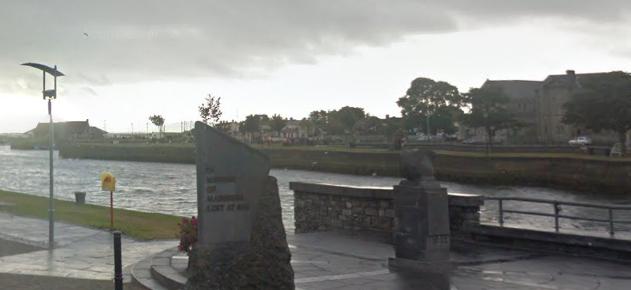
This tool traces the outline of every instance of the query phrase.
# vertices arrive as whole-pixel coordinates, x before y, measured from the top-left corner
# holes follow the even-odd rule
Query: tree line
[[[518,129],[524,125],[513,117],[507,106],[511,99],[500,88],[491,86],[472,88],[467,93],[461,93],[456,86],[443,81],[436,81],[429,78],[420,77],[413,80],[403,96],[396,101],[401,111],[401,117],[382,119],[369,114],[361,107],[345,106],[335,110],[313,110],[307,117],[297,120],[279,115],[253,114],[238,123],[238,131],[242,133],[259,133],[265,125],[279,134],[289,121],[295,121],[308,132],[309,136],[338,135],[382,135],[391,138],[400,138],[413,132],[421,132],[427,135],[434,135],[440,132],[447,134],[454,134],[460,125],[470,128],[481,128],[486,132],[487,144],[492,144],[498,131],[508,129]],[[579,89],[575,90],[570,99],[564,106],[563,123],[597,131],[608,130],[616,132],[622,144],[622,154],[626,152],[624,139],[631,126],[631,77],[628,73],[616,71],[581,81]],[[221,107],[221,98],[209,94],[203,103],[198,107],[201,119],[209,125],[228,131],[234,123],[220,120],[222,114]],[[158,126],[164,123],[162,119],[151,116],[152,122]]]

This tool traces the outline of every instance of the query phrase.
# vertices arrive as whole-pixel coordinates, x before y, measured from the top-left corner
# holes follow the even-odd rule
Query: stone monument
[[[433,162],[434,152],[425,150],[415,150],[401,152],[401,165],[402,175],[407,178],[394,187],[395,228],[393,236],[395,251],[395,258],[389,258],[389,266],[395,269],[410,270],[428,272],[447,272],[452,267],[449,261],[450,239],[448,197],[447,191],[434,178]]]
[[[187,289],[294,289],[294,276],[290,261],[290,254],[282,221],[282,215],[276,179],[268,175],[270,168],[269,158],[264,154],[233,138],[201,122],[196,122],[194,131],[196,150],[198,212],[198,240],[193,249],[189,271],[191,276],[187,285]]]

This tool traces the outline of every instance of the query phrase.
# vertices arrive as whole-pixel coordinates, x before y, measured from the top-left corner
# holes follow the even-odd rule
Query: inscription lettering
[[[241,194],[212,194],[207,197],[208,202],[215,203],[227,202],[242,201],[244,200],[244,196]]]
[[[211,212],[218,211],[223,211],[224,209],[224,204],[213,204],[215,205],[210,205],[210,210]]]
[[[233,176],[220,176],[208,175],[206,180],[207,180],[208,183],[234,183],[236,182],[236,178]]]
[[[246,211],[250,209],[249,204],[245,203],[220,203],[216,204],[206,205],[206,211],[209,212],[232,211]]]
[[[438,235],[434,236],[430,236],[428,237],[429,241],[433,244],[440,245],[449,244],[450,238],[450,236],[448,235]]]

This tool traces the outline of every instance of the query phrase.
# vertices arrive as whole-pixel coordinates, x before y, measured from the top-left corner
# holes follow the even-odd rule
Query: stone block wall
[[[387,188],[355,187],[295,182],[291,182],[290,187],[294,192],[295,202],[294,206],[295,228],[296,233],[337,230],[372,233],[388,237],[392,235],[394,224],[393,189]],[[479,209],[483,202],[482,197],[477,195],[459,194],[449,194],[449,203],[450,225],[452,235],[458,235],[460,231],[466,227],[479,224]]]

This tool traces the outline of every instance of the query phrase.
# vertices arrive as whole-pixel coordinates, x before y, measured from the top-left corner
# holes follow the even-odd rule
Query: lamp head
[[[43,88],[42,92],[43,96],[43,99],[56,99],[56,78],[60,76],[64,76],[64,74],[58,70],[56,66],[50,67],[46,65],[35,63],[24,63],[21,65],[32,67],[43,71]],[[46,73],[52,75],[54,80],[54,88],[51,90],[46,90]]]

